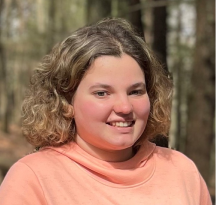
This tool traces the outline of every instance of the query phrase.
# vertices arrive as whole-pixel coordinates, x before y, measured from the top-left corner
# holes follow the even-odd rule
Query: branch
[[[133,12],[139,10],[148,8],[161,7],[175,4],[188,3],[193,3],[196,1],[194,0],[174,0],[176,1],[172,0],[161,0],[159,1],[154,1],[148,2],[141,4],[143,3],[137,4],[135,5],[130,7],[128,12]]]

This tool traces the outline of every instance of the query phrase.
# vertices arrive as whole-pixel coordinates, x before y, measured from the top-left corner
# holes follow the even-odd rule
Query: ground
[[[3,133],[0,129],[0,184],[1,184],[3,177],[6,173],[12,164],[27,154],[31,153],[33,151],[33,147],[29,144],[27,142],[23,136],[22,136],[20,127],[14,125],[10,127],[10,133]]]

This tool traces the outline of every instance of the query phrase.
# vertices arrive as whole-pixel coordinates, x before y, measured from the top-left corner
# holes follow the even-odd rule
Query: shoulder
[[[51,170],[62,166],[62,164],[64,161],[65,156],[58,152],[52,149],[43,149],[36,152],[29,154],[18,160],[15,164],[19,164],[21,167],[21,165],[24,167],[28,167],[28,169],[32,170],[35,174],[44,173],[51,171]]]
[[[34,164],[39,162],[42,163],[49,161],[49,160],[53,160],[54,158],[59,156],[60,154],[57,152],[56,152],[51,149],[43,149],[38,151],[37,151],[26,155],[20,159],[19,158],[18,162],[28,164]]]
[[[43,178],[49,176],[53,171],[57,169],[57,167],[61,167],[61,158],[61,154],[51,149],[45,149],[40,151],[29,154],[20,159],[15,163],[11,166],[4,179],[1,187],[8,187],[4,190],[8,189],[13,185],[14,189],[19,187],[17,186],[24,186],[33,188],[37,188],[41,187],[41,184],[43,180]]]
[[[50,149],[45,149],[45,150],[34,152],[26,155],[20,159],[12,165],[8,172],[10,174],[14,174],[19,177],[20,176],[25,176],[28,172],[32,177],[37,175],[36,172],[38,172],[40,169],[40,172],[46,171],[51,164],[55,164],[58,159],[60,154]]]
[[[198,172],[197,168],[194,162],[184,154],[178,151],[168,148],[167,148],[156,146],[156,148],[154,154],[156,158],[159,163],[167,164],[176,168],[183,171],[185,170],[193,172]]]
[[[154,151],[153,156],[156,162],[156,168],[155,175],[159,176],[157,181],[161,181],[161,176],[164,176],[162,181],[166,180],[166,185],[171,187],[177,185],[179,190],[182,188],[187,191],[188,195],[191,199],[191,200],[198,199],[200,202],[195,204],[201,204],[210,205],[211,203],[210,197],[207,186],[200,173],[194,162],[184,154],[178,151],[169,148],[159,147],[157,145]]]
[[[23,204],[24,200],[27,204],[31,204],[33,200],[35,204],[46,204],[46,203],[42,187],[40,182],[36,174],[32,168],[26,164],[21,161],[23,160],[19,160],[14,164],[12,166],[7,173],[0,187],[0,196],[2,204]],[[13,197],[11,197],[11,193],[13,193]]]

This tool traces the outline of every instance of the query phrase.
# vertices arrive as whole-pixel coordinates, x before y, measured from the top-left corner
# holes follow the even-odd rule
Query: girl
[[[152,204],[168,205],[211,205],[210,197],[205,183],[193,162],[181,153],[167,148],[159,147],[149,141],[159,135],[167,135],[170,124],[170,116],[172,85],[171,81],[146,44],[135,32],[128,22],[122,19],[105,19],[96,24],[79,29],[52,50],[43,60],[32,76],[30,90],[23,104],[23,132],[29,143],[37,147],[38,151],[21,159],[11,167],[0,188],[0,205],[7,205],[43,205],[78,204],[107,205],[115,204],[134,205]]]

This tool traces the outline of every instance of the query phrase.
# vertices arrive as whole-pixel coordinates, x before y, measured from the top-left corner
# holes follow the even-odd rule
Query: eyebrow
[[[137,82],[139,83],[136,83],[129,87],[133,88],[132,89],[140,87],[145,88],[146,88],[146,84],[142,82]]]
[[[99,88],[105,88],[106,89],[111,88],[111,86],[106,84],[98,83],[96,83],[96,84],[90,87],[90,89]]]
[[[90,87],[90,89],[99,88],[103,88],[106,89],[111,88],[113,87],[107,84],[100,83],[96,83],[96,84]],[[130,89],[134,89],[139,87],[146,88],[146,87],[145,83],[141,82],[137,82],[139,83],[132,84],[130,87]]]

